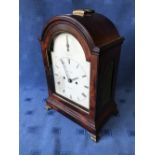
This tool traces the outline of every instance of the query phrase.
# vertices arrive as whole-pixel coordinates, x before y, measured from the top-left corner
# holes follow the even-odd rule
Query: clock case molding
[[[98,137],[98,133],[102,126],[109,117],[114,114],[118,113],[116,105],[114,101],[115,92],[116,78],[118,68],[118,64],[120,55],[121,45],[124,39],[124,38],[120,36],[117,30],[111,21],[104,16],[95,12],[82,16],[70,14],[59,16],[53,18],[48,22],[44,28],[40,41],[42,52],[43,60],[45,68],[46,75],[48,88],[48,97],[46,101],[46,106],[50,109],[54,109],[58,111],[64,115],[70,118],[88,130],[91,134],[93,139],[96,140]],[[52,65],[52,60],[50,57],[50,53],[53,48],[53,40],[56,36],[63,32],[67,32],[73,35],[80,43],[85,53],[86,60],[90,62],[91,66],[90,81],[90,106],[89,110],[77,105],[71,101],[60,96],[55,93],[53,74]],[[105,83],[106,87],[103,87]],[[108,91],[105,89],[109,89]]]

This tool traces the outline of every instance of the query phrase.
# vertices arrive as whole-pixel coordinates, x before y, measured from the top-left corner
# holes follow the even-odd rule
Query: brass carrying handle
[[[84,17],[82,16],[90,14],[95,13],[95,11],[91,9],[76,9],[78,10],[73,10],[72,14],[75,15]]]

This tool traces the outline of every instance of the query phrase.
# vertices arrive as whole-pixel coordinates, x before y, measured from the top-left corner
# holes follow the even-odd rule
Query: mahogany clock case
[[[70,118],[85,128],[96,138],[98,137],[99,131],[105,121],[112,115],[118,113],[117,108],[114,100],[116,80],[121,47],[124,38],[120,36],[117,30],[111,21],[104,16],[100,14],[96,13],[92,13],[83,16],[83,17],[71,14],[59,16],[55,17],[48,22],[44,29],[40,40],[42,51],[43,60],[45,68],[46,75],[48,87],[48,92],[49,94],[46,103],[49,108],[52,108],[58,111],[64,115]],[[76,103],[72,104],[70,100],[63,98],[59,95],[55,93],[55,89],[53,75],[52,65],[52,61],[50,58],[50,51],[52,51],[53,45],[53,40],[55,36],[63,32],[67,32],[75,36],[80,43],[84,50],[85,54],[86,60],[90,62],[91,66],[90,85],[90,108],[89,110],[75,104]]]

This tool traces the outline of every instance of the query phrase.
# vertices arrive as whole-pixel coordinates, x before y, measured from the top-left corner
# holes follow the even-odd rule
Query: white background
[[[155,0],[136,0],[136,52],[136,118],[136,155],[155,155]],[[19,149],[19,2],[17,1],[4,0],[0,2],[0,66],[0,129],[0,155],[18,155]]]
[[[136,117],[136,155],[155,155],[155,1],[153,0],[136,0],[136,49],[135,53],[136,59],[136,98],[135,96],[136,104],[136,113],[135,111]]]
[[[19,153],[19,115],[19,81],[19,5],[17,0],[12,0],[14,1],[8,0],[1,0],[0,3],[0,155],[18,155]]]

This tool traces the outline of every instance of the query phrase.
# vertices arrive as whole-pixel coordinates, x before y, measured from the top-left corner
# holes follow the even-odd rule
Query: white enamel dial
[[[56,93],[62,96],[87,109],[89,109],[90,91],[90,63],[86,60],[84,52],[82,47],[76,38],[72,35],[68,33],[62,33],[55,37],[54,42],[53,51],[51,51],[51,54],[53,66],[54,81],[55,85],[55,89]]]

